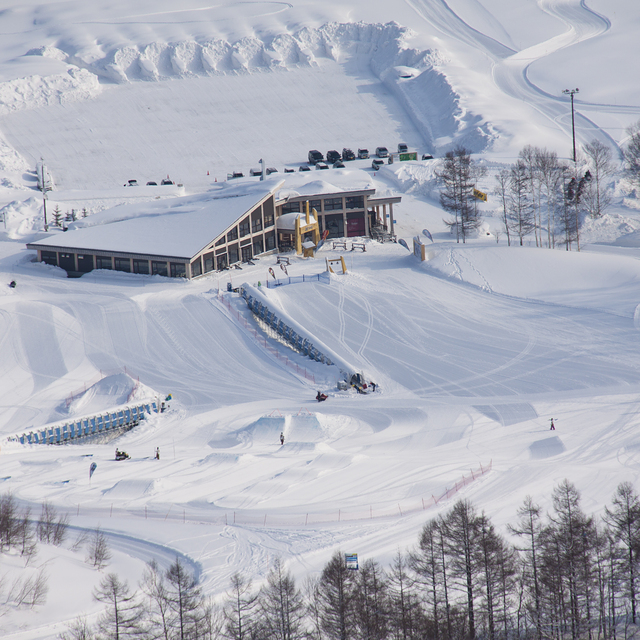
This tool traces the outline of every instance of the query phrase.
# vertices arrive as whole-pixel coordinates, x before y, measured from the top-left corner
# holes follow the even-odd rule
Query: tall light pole
[[[574,165],[576,162],[576,152],[575,129],[574,106],[574,95],[580,92],[577,87],[576,89],[569,89],[563,90],[562,94],[569,94],[571,97],[572,126],[573,150],[573,157]]]

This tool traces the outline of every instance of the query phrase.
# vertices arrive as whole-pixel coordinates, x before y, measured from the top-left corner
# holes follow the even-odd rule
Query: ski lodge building
[[[339,191],[324,188],[318,193],[303,194],[297,191],[283,190],[284,179],[263,181],[234,185],[200,195],[118,207],[95,214],[76,223],[70,229],[27,244],[27,248],[37,251],[37,260],[66,270],[70,277],[78,277],[95,269],[105,269],[138,274],[193,278],[249,260],[261,254],[290,248],[290,231],[278,231],[277,219],[285,213],[302,212],[307,199],[318,214],[321,234],[326,228],[329,238],[369,236],[374,228],[393,231],[393,204],[401,201],[400,197],[376,198],[374,188]],[[314,192],[314,183],[306,186]]]

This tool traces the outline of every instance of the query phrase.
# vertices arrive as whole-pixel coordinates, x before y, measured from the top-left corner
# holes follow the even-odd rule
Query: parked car
[[[328,164],[333,164],[337,161],[341,159],[341,156],[339,152],[335,150],[331,150],[329,151],[328,151],[326,156],[326,160]]]
[[[324,170],[329,168],[327,164],[323,162],[318,162],[315,167],[317,171],[318,170]]]
[[[167,177],[167,178],[162,180],[161,183],[161,185],[175,185],[174,181]]]
[[[292,173],[296,171],[292,168],[289,168],[285,167],[284,169],[284,173]]]
[[[347,148],[343,148],[342,155],[342,160],[345,161],[350,161],[355,160],[355,155],[353,151],[351,149]]]
[[[250,176],[258,176],[262,175],[262,170],[260,169],[255,169],[251,168],[249,172]]]
[[[408,145],[405,143],[399,143],[397,149],[399,154],[400,153],[407,153],[408,151]]]
[[[372,169],[375,171],[379,169],[384,165],[384,161],[380,159],[376,158],[374,158],[372,162]]]
[[[136,179],[131,179],[126,182],[128,183],[123,186],[128,186],[132,187],[134,186],[138,186],[138,183]]]
[[[157,183],[154,181],[149,181],[145,184],[148,186],[157,186]]]
[[[422,156],[422,160],[428,160],[433,159],[433,156],[430,154],[423,154]]]
[[[345,166],[342,160],[337,160],[337,161],[333,163],[333,168],[345,168]]]
[[[311,150],[308,154],[308,160],[309,164],[315,165],[319,162],[323,162],[324,161],[324,157],[322,153],[317,150]]]
[[[298,170],[300,172],[310,171],[310,167],[307,165],[301,165]]]
[[[358,152],[358,158],[361,159],[368,159],[369,157],[369,153],[368,149],[364,148],[360,149],[359,147]]]
[[[267,169],[266,167],[266,175],[270,175],[270,174],[278,172],[277,168],[272,167],[268,167]]]
[[[376,148],[376,154],[378,158],[387,158],[389,155],[388,149],[385,147],[381,146]]]
[[[233,171],[235,172],[229,173],[227,175],[227,179],[243,178],[244,176],[245,175],[241,172]]]

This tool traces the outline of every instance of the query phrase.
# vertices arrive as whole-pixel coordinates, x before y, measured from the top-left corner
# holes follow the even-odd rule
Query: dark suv
[[[326,160],[327,159],[327,164],[333,164],[339,160],[341,160],[341,156],[339,152],[336,150],[331,150],[327,152]]]
[[[316,163],[324,161],[324,157],[322,153],[317,150],[311,150],[308,154],[308,160],[309,164],[315,165]]]
[[[342,160],[345,161],[350,161],[355,160],[355,154],[351,149],[347,148],[343,148],[342,155]]]

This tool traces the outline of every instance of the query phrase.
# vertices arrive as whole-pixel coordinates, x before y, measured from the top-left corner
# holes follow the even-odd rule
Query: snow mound
[[[19,239],[39,231],[43,225],[43,208],[42,199],[35,197],[30,197],[25,200],[15,200],[0,208],[0,218],[4,220],[6,231],[2,231],[11,239]]]
[[[316,66],[321,58],[340,61],[351,52],[365,53],[371,57],[372,66],[379,75],[390,68],[398,76],[397,68],[412,68],[412,77],[416,77],[427,68],[442,61],[440,54],[431,50],[421,51],[406,47],[404,42],[411,32],[394,22],[386,24],[347,23],[329,23],[317,28],[304,28],[292,34],[286,33],[269,38],[245,37],[235,42],[218,39],[202,39],[198,41],[156,42],[135,46],[129,45],[115,47],[96,60],[92,51],[86,58],[66,56],[67,62],[72,59],[104,80],[119,83],[134,81],[155,81],[178,77],[245,73],[286,68],[293,66]],[[49,47],[30,51],[31,55],[54,55]],[[54,51],[57,59],[65,59],[65,53],[58,49]]]
[[[49,106],[55,104],[63,104],[91,98],[100,93],[101,88],[97,75],[85,69],[70,66],[66,73],[42,77],[37,75],[13,80],[0,84],[0,116],[24,109],[31,109]]]
[[[116,497],[122,499],[128,499],[137,498],[154,492],[154,481],[147,479],[132,479],[130,480],[121,480],[111,487],[102,491],[103,494],[110,497]],[[119,464],[125,464],[129,461],[120,461]]]
[[[263,416],[243,429],[238,434],[238,438],[245,443],[250,442],[254,444],[279,443],[280,433],[284,434],[286,443],[290,442],[303,443],[313,443],[322,441],[327,437],[316,414],[301,414],[299,415],[273,416]]]
[[[226,75],[239,75],[309,67],[320,67],[324,61],[334,61],[356,71],[364,62],[396,97],[430,146],[450,146],[454,139],[474,151],[485,149],[495,135],[478,124],[482,118],[468,113],[460,106],[460,98],[438,67],[445,61],[438,51],[431,49],[422,50],[409,47],[406,42],[414,33],[394,22],[380,24],[331,22],[316,28],[306,28],[270,37],[245,37],[235,42],[220,39],[206,38],[184,41],[118,45],[96,57],[96,51],[78,52],[63,41],[59,45],[70,49],[46,47],[30,50],[29,55],[53,58],[71,66],[66,74],[43,78],[36,76],[11,81],[0,85],[0,114],[24,108],[87,98],[99,92],[99,80],[105,83],[156,82],[171,79]]]
[[[151,389],[142,384],[125,373],[106,376],[85,390],[73,395],[71,402],[67,400],[58,407],[58,412],[66,414],[70,417],[99,413],[124,404],[139,402],[153,398],[158,395]]]
[[[557,435],[556,436],[533,442],[529,447],[530,453],[532,459],[540,459],[552,457],[563,453],[566,449],[561,439]]]
[[[508,404],[473,407],[486,416],[505,426],[509,426],[539,417],[533,406],[528,403],[517,403],[513,404]]]

